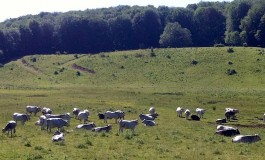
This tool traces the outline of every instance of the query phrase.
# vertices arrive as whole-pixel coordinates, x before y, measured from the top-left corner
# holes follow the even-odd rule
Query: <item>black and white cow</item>
[[[240,134],[240,133],[238,129],[230,129],[226,130],[218,130],[217,129],[216,134],[218,134],[231,137],[231,136]]]
[[[198,121],[200,121],[200,117],[196,115],[191,115],[191,120]]]
[[[8,132],[8,136],[10,131],[11,133],[11,138],[15,132],[16,134],[16,127],[17,125],[15,121],[9,121],[6,125],[2,130],[3,133]]]
[[[54,133],[52,138],[52,142],[55,142],[64,141],[64,133],[57,130],[58,131],[54,131],[56,132]]]
[[[155,118],[148,114],[142,114],[142,112],[139,116],[142,121],[145,120],[154,120]]]
[[[88,122],[88,117],[90,116],[90,112],[87,110],[83,110],[85,111],[80,111],[77,116],[77,119],[80,120],[81,123],[81,120],[84,120],[84,124]]]
[[[105,114],[102,113],[98,113],[99,120],[100,119],[105,119]]]
[[[232,142],[235,143],[241,143],[239,142],[246,143],[253,143],[261,140],[260,136],[257,134],[253,135],[239,135],[233,138],[232,137]]]
[[[147,120],[145,119],[141,122],[146,126],[155,126],[156,125],[155,121],[151,120]]]
[[[75,119],[77,119],[77,117],[79,113],[81,110],[78,108],[73,108],[72,114],[73,113]]]
[[[44,107],[43,107],[41,111],[43,115],[48,114],[52,114],[52,110],[50,108]]]

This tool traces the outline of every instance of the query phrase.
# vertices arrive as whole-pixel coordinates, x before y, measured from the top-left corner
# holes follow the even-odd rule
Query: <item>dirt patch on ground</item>
[[[37,73],[42,72],[38,69],[40,68],[38,68],[33,65],[32,65],[24,59],[21,59],[20,61],[26,69],[27,69],[35,73]]]
[[[94,74],[96,73],[94,70],[80,66],[74,63],[72,66],[72,68],[77,69],[77,70],[89,73]]]

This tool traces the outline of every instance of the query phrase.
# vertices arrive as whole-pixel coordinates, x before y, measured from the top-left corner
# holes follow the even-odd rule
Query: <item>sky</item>
[[[38,14],[41,12],[63,12],[81,10],[99,8],[103,8],[114,7],[120,5],[127,5],[131,6],[136,5],[143,6],[152,5],[156,7],[160,6],[177,7],[185,7],[189,4],[198,3],[202,0],[9,0],[0,0],[1,3],[0,8],[0,22],[10,18],[16,18],[22,16],[31,14],[33,15]],[[204,1],[232,1],[230,0],[203,0]]]

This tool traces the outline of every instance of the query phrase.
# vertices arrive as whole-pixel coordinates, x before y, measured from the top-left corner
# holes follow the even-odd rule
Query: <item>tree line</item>
[[[195,4],[190,4],[185,7],[173,7],[161,6],[157,7],[151,6],[120,6],[107,8],[93,9],[89,9],[82,11],[72,11],[63,13],[57,12],[52,13],[42,12],[37,15],[28,15],[6,20],[0,24],[0,63],[8,62],[9,60],[31,54],[78,53],[95,53],[119,50],[125,50],[151,48],[172,47],[207,47],[216,45],[251,46],[265,46],[265,0],[235,0],[231,2],[202,2]]]

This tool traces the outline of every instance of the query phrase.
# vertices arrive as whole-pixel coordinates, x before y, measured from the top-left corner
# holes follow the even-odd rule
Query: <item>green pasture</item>
[[[24,159],[28,160],[47,159],[57,160],[98,159],[185,159],[212,160],[217,159],[226,160],[243,159],[250,160],[264,159],[265,154],[264,150],[265,126],[262,120],[265,109],[265,51],[261,48],[234,48],[232,53],[227,52],[228,47],[218,48],[196,48],[164,49],[144,50],[124,51],[92,55],[88,54],[84,55],[79,54],[63,55],[33,55],[24,57],[6,64],[0,70],[0,126],[4,127],[7,121],[11,120],[14,112],[24,113],[26,105],[35,105],[43,107],[50,107],[54,113],[62,113],[71,112],[74,107],[90,110],[91,115],[88,121],[93,121],[98,126],[105,126],[104,122],[97,117],[98,112],[120,109],[126,112],[125,119],[137,119],[140,113],[147,113],[150,106],[154,106],[160,116],[156,119],[157,127],[146,127],[140,121],[133,136],[128,129],[124,133],[118,134],[118,126],[113,119],[108,121],[113,127],[110,133],[95,133],[90,131],[76,130],[75,126],[81,123],[77,120],[72,119],[69,127],[65,127],[65,143],[51,143],[52,133],[41,131],[39,127],[34,125],[40,114],[36,116],[31,115],[31,120],[23,126],[18,122],[17,132],[13,138],[4,134],[0,135],[0,159]],[[252,144],[233,144],[230,137],[215,135],[216,125],[215,120],[224,117],[224,110],[227,106],[239,109],[238,120],[227,123],[227,125],[238,127],[242,134],[259,134],[262,140]],[[191,121],[177,117],[175,109],[180,106],[189,109],[194,113],[197,107],[206,108],[206,114],[200,122]],[[237,71],[234,75],[227,75],[228,69]]]

